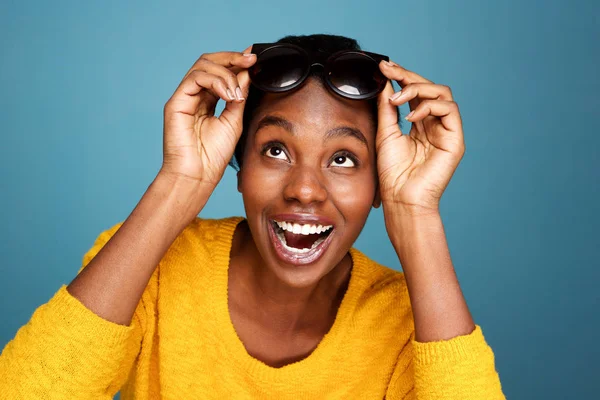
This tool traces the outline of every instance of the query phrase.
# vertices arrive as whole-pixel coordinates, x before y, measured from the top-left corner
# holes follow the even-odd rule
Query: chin
[[[276,259],[267,266],[287,287],[298,289],[302,289],[315,286],[320,280],[335,268],[335,265],[326,265],[322,262],[310,266],[306,266],[300,269],[295,266],[288,265],[279,263]]]

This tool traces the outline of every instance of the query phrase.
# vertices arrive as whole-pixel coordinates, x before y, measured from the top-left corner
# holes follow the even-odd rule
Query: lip
[[[285,248],[277,236],[274,226],[273,219],[280,221],[311,223],[318,223],[322,225],[324,221],[326,225],[332,225],[329,219],[310,218],[306,214],[304,219],[275,219],[282,217],[280,216],[275,216],[267,222],[270,239],[275,253],[280,260],[288,264],[298,266],[302,266],[314,263],[320,259],[326,252],[335,234],[335,229],[329,234],[325,240],[316,247],[305,253],[292,253]]]
[[[295,214],[290,213],[286,214],[280,214],[274,215],[269,217],[270,220],[275,220],[281,222],[292,222],[300,224],[306,224],[321,225],[325,226],[330,225],[334,226],[334,221],[328,217],[311,214]]]

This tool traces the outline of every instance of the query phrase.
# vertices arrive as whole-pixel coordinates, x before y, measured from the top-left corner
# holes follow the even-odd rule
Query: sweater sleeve
[[[480,327],[477,325],[474,331],[470,334],[443,341],[424,343],[415,341],[413,334],[401,353],[390,383],[386,399],[415,399],[432,400],[437,399],[454,400],[496,400],[505,399],[501,387],[499,377],[495,369],[494,354],[485,340]]]
[[[125,382],[140,349],[143,334],[144,308],[141,301],[129,326],[120,325],[104,319],[94,313],[68,292],[64,284],[48,302],[37,308],[28,323],[19,329],[16,335],[5,347],[0,356],[0,397],[8,399],[111,399]],[[84,255],[82,270],[95,256],[118,229],[120,224],[99,235],[92,248]]]

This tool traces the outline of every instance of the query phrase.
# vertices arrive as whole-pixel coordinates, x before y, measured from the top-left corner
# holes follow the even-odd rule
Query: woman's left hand
[[[442,195],[463,156],[465,149],[462,123],[458,106],[453,100],[450,88],[446,86],[435,84],[413,72],[409,71],[394,63],[387,64],[384,60],[380,65],[381,72],[389,79],[397,81],[401,88],[400,95],[394,93],[394,89],[389,81],[378,99],[378,130],[376,139],[377,159],[381,200],[386,210],[390,208],[418,214],[433,212],[439,212],[439,202]],[[408,135],[401,134],[396,107],[409,101],[411,113],[406,117],[413,125]]]

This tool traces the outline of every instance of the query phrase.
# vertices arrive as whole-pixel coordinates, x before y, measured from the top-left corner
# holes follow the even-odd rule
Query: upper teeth
[[[332,225],[322,226],[324,225],[316,225],[306,224],[302,225],[295,223],[288,222],[282,221],[284,222],[275,221],[276,223],[281,229],[286,230],[295,234],[309,235],[310,234],[319,234],[328,230],[332,228]]]

